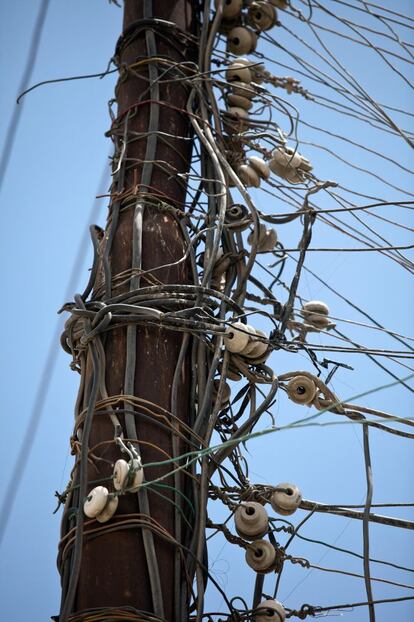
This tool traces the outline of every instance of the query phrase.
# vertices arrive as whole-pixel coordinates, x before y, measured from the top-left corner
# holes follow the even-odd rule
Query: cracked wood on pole
[[[186,284],[192,282],[187,261],[156,270],[149,275],[139,278],[139,272],[174,263],[184,255],[185,244],[180,226],[172,213],[146,200],[146,196],[159,197],[166,203],[183,211],[186,194],[185,176],[177,176],[173,172],[188,173],[192,147],[190,122],[185,110],[189,89],[185,81],[166,81],[165,77],[176,77],[177,73],[165,73],[169,66],[156,58],[167,58],[174,63],[195,60],[198,49],[189,36],[196,31],[194,0],[148,1],[125,0],[123,34],[118,43],[116,53],[121,73],[116,92],[118,111],[111,132],[118,147],[122,146],[123,136],[127,137],[126,151],[119,150],[113,166],[115,171],[121,154],[122,161],[111,190],[129,198],[112,199],[106,230],[101,243],[100,254],[107,255],[110,272],[101,264],[94,290],[95,296],[104,301],[131,290],[158,284]],[[185,582],[181,559],[175,546],[149,529],[143,530],[141,526],[122,526],[122,516],[147,512],[165,530],[174,536],[177,525],[173,490],[160,487],[161,496],[150,490],[144,494],[126,494],[121,496],[113,525],[119,526],[94,538],[85,536],[89,527],[84,526],[81,567],[72,612],[129,606],[141,611],[152,612],[168,621],[179,620],[177,593],[177,566]],[[106,364],[105,379],[108,396],[132,394],[171,412],[174,408],[172,394],[173,378],[176,373],[176,415],[187,422],[189,407],[191,342],[184,333],[164,330],[154,326],[130,326],[109,330],[103,338]],[[126,412],[130,405],[121,401],[120,419],[125,440],[136,435],[144,466],[145,479],[150,481],[166,473],[172,467],[156,467],[145,469],[145,463],[160,461],[173,452],[171,432],[145,409]],[[122,456],[114,442],[114,427],[108,415],[94,415],[89,442],[90,448],[98,445],[88,465],[88,481],[110,476],[113,463]],[[86,385],[90,380],[92,365],[89,355],[85,376]],[[177,29],[161,24],[158,19],[174,23]],[[163,482],[174,488],[174,478],[170,477]],[[188,600],[188,592],[183,591],[181,599]],[[183,522],[181,537],[187,536]],[[186,448],[180,443],[180,453]]]

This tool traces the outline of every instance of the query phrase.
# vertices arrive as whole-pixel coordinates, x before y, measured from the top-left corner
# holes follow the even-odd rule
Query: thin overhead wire
[[[411,374],[402,378],[397,372],[401,366],[412,371],[413,341],[398,325],[386,326],[314,269],[318,256],[332,253],[360,267],[376,257],[406,277],[414,272],[407,215],[412,208],[411,169],[399,152],[414,146],[410,112],[378,101],[338,53],[332,39],[371,55],[390,78],[407,89],[412,86],[405,69],[414,55],[399,29],[414,29],[410,20],[393,12],[378,12],[373,3],[339,3],[345,13],[317,0],[284,3],[277,17],[270,3],[259,4],[271,20],[264,28],[255,3],[243,3],[235,20],[252,44],[242,54],[225,13],[230,3],[197,5],[199,32],[191,35],[170,22],[154,19],[152,0],[145,0],[142,19],[135,22],[120,36],[112,61],[121,74],[109,107],[113,150],[109,213],[105,232],[92,231],[94,262],[86,290],[63,305],[69,315],[60,340],[80,378],[71,448],[76,460],[66,489],[58,498],[64,507],[57,565],[62,579],[61,622],[121,619],[125,612],[108,608],[73,613],[83,560],[100,537],[116,532],[121,540],[126,531],[141,535],[152,608],[137,619],[164,620],[166,615],[158,543],[166,542],[173,552],[173,621],[255,620],[267,590],[266,573],[275,598],[287,565],[357,578],[365,588],[367,599],[354,605],[367,607],[370,622],[375,622],[377,604],[411,598],[381,599],[374,593],[382,583],[403,590],[413,588],[404,581],[371,572],[372,523],[408,531],[414,527],[410,519],[376,513],[370,439],[376,433],[405,443],[414,439],[412,418],[367,406],[360,401],[385,389],[413,391]],[[293,484],[266,485],[254,482],[245,450],[251,440],[287,432],[319,430],[329,426],[353,426],[362,432],[364,474],[348,469],[366,483],[365,503],[361,506],[324,504],[303,499],[299,487]],[[362,568],[325,567],[293,554],[292,540],[299,548],[303,524],[322,513],[349,518],[361,525],[362,551],[332,546],[357,558]],[[176,357],[167,392],[169,406],[144,398],[137,388],[143,334],[176,339]],[[206,560],[206,543],[214,536],[238,548],[257,575],[250,604],[242,594],[230,598],[218,583]],[[330,387],[366,358],[396,381],[365,389],[348,401]],[[161,214],[176,233],[180,249],[156,265],[144,263],[147,223]],[[110,370],[113,331],[125,338],[125,359],[119,386],[112,388]],[[280,620],[339,610],[343,605],[299,605],[294,610],[272,601]],[[312,274],[330,299],[341,301],[341,310],[333,314],[325,302],[304,297],[304,275]],[[132,223],[132,249],[121,269],[117,268],[118,237],[127,217]],[[292,406],[311,408],[313,413],[279,425],[277,407],[286,398]],[[206,612],[206,591],[216,589],[226,612]],[[142,425],[150,423],[169,440],[164,447],[145,438]],[[141,85],[125,108],[115,109],[130,79]],[[181,418],[179,396],[185,390],[183,376],[189,376],[188,421]],[[155,501],[174,517],[171,530],[156,518]],[[89,505],[97,494],[106,494],[102,513],[88,513]],[[326,153],[338,178],[332,181],[319,164]],[[312,106],[323,108],[324,123],[307,121]],[[226,516],[222,523],[212,520],[212,504],[222,504]],[[279,362],[297,353],[295,370],[281,371]],[[110,435],[97,439],[92,432],[104,420]],[[296,510],[310,512],[293,524],[280,517],[293,515]],[[350,129],[337,131],[339,115],[346,116]],[[47,388],[42,377],[37,402],[45,401]],[[259,516],[257,531],[249,533],[250,516]],[[177,119],[173,132],[165,123],[166,114]],[[287,67],[293,76],[274,75],[271,71]],[[26,438],[35,432],[39,421],[30,420]],[[130,46],[139,40],[142,52],[133,57]],[[271,558],[260,567],[260,546]],[[409,570],[381,559],[382,567]],[[336,328],[336,322],[345,323],[348,335]],[[378,135],[390,149],[377,147]],[[87,79],[95,74],[56,80]],[[320,242],[329,233],[334,241]]]
[[[41,0],[28,51],[27,58],[18,90],[18,94],[27,89],[34,71],[42,37],[45,22],[50,4],[50,0]],[[0,162],[0,193],[2,188],[6,174],[13,151],[14,145],[18,131],[21,115],[23,110],[23,106],[14,105],[12,115],[8,125]]]
[[[37,436],[43,416],[59,353],[59,343],[64,321],[62,316],[58,316],[49,345],[32,406],[20,446],[15,458],[4,492],[3,501],[0,508],[0,546],[2,542],[13,511],[14,505],[27,469],[29,465],[29,458]],[[75,289],[79,283],[79,277],[84,267],[86,258],[89,251],[89,223],[95,222],[98,218],[102,208],[100,199],[95,199],[88,216],[88,224],[81,238],[64,295],[64,299],[68,300],[73,296]],[[98,195],[103,194],[108,186],[109,174],[106,162],[98,186]]]

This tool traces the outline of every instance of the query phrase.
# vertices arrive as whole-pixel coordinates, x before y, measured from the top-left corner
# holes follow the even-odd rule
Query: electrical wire
[[[26,90],[34,71],[43,33],[44,26],[50,4],[50,0],[41,0],[39,9],[31,37],[27,58],[18,90],[18,94]],[[1,191],[10,161],[20,122],[23,106],[17,106],[15,105],[8,125],[0,162],[0,191]]]
[[[4,537],[14,505],[28,465],[31,450],[40,427],[59,352],[58,347],[59,339],[63,326],[63,320],[59,317],[52,335],[44,364],[26,428],[9,477],[0,511],[0,545]],[[89,236],[89,224],[80,241],[64,296],[66,300],[71,298],[76,287],[87,255],[90,235]],[[88,218],[88,223],[97,220],[101,209],[101,203],[97,199],[93,202]],[[108,182],[108,176],[107,165],[105,164],[98,187],[98,194],[105,192]]]

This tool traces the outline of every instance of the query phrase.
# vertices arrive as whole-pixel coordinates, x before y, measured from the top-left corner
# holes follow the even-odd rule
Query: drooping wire
[[[15,458],[5,490],[2,504],[0,510],[0,545],[4,537],[22,481],[29,463],[30,454],[36,438],[43,416],[59,353],[59,343],[63,325],[63,318],[59,315],[52,335],[29,417],[20,447]],[[81,238],[64,295],[66,301],[71,298],[75,290],[87,256],[89,247],[89,223],[97,221],[101,210],[101,201],[97,199],[93,202],[88,218],[88,224]],[[98,195],[103,194],[107,189],[109,178],[109,173],[106,161],[97,190]]]
[[[41,0],[39,9],[31,37],[27,58],[18,90],[18,94],[27,89],[35,68],[37,57],[41,42],[43,31],[50,3],[50,0]],[[0,160],[0,193],[2,188],[6,174],[13,151],[14,145],[18,131],[21,115],[23,111],[23,105],[19,106],[15,104],[13,110],[8,126]]]

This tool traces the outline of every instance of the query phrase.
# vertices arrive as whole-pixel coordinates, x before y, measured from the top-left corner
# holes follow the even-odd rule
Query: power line
[[[31,450],[33,446],[40,423],[58,357],[59,347],[59,338],[62,330],[63,318],[59,315],[49,346],[48,351],[25,433],[8,482],[0,511],[0,545],[1,545],[16,498],[28,463]],[[81,238],[65,294],[65,301],[73,296],[86,257],[89,241],[89,227],[86,227]],[[108,168],[106,161],[100,180],[97,195],[104,194],[107,188],[108,180]],[[88,223],[96,221],[99,215],[101,204],[99,199],[94,200],[88,219]]]
[[[42,0],[32,35],[30,46],[28,51],[26,63],[18,91],[19,94],[27,88],[33,73],[40,44],[44,26],[50,2],[50,0]],[[8,127],[2,155],[0,161],[0,192],[5,177],[10,160],[23,108],[23,105],[15,105]]]

